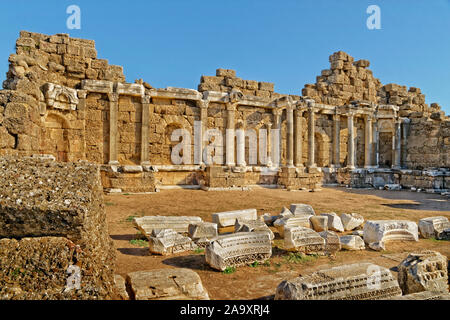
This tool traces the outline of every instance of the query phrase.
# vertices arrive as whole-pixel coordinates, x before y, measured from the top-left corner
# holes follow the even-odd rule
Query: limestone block
[[[418,227],[416,223],[411,221],[403,220],[372,220],[366,222],[364,226],[364,239],[365,243],[369,245],[372,249],[377,248],[384,249],[384,242],[397,240],[406,241],[418,241]]]
[[[301,252],[307,254],[324,254],[325,248],[325,240],[320,234],[316,232],[311,229],[302,227],[290,227],[285,230],[284,239],[284,247],[286,250],[293,251]]]
[[[149,241],[149,248],[151,253],[155,254],[164,255],[168,255],[177,253],[196,249],[197,247],[192,241],[189,237],[186,237],[175,231],[171,229],[153,229],[152,234],[148,237]]]
[[[442,255],[438,252],[432,251],[424,251],[419,253],[411,253],[398,267],[398,281],[404,295],[424,291],[432,291],[448,293],[448,282],[447,257]]]
[[[326,216],[311,216],[310,219],[311,225],[313,229],[317,232],[327,231],[328,229],[328,217]]]
[[[126,290],[126,284],[125,279],[121,276],[116,274],[114,277],[115,287],[116,287],[116,291],[120,299],[125,300],[129,300],[129,296],[127,291]]]
[[[235,228],[235,232],[265,232],[269,233],[271,241],[272,240],[274,239],[274,235],[272,231],[263,221],[257,220],[248,220],[236,219]]]
[[[315,215],[314,209],[309,205],[305,204],[291,204],[290,209],[290,210],[295,216],[303,214],[304,215]]]
[[[236,219],[251,220],[257,220],[257,210],[255,209],[247,209],[243,210],[230,211],[226,212],[214,213],[212,215],[212,222],[217,223],[219,228],[234,226]]]
[[[333,231],[340,232],[344,232],[344,228],[342,222],[340,218],[336,213],[332,212],[330,213],[322,213],[321,216],[324,216],[328,217],[328,229]]]
[[[370,263],[360,263],[340,266],[318,271],[306,276],[302,276],[294,279],[281,282],[277,288],[275,296],[275,300],[370,300],[387,299],[392,297],[401,296],[401,291],[397,281],[392,275],[389,269]]]
[[[218,231],[217,224],[208,222],[202,222],[198,223],[194,223],[189,225],[188,229],[189,233],[189,237],[193,240],[198,247],[204,248],[211,241],[218,237]]]
[[[444,229],[449,228],[450,228],[450,223],[447,217],[442,216],[438,216],[436,217],[431,217],[420,219],[418,225],[419,230],[422,237],[427,239],[428,238],[439,238]]]
[[[284,237],[284,232],[286,228],[293,227],[302,227],[309,228],[311,227],[310,218],[311,216],[306,215],[303,215],[299,216],[295,216],[290,218],[286,218],[278,219],[274,222],[274,226],[276,227],[278,232],[281,237]]]
[[[132,298],[136,300],[209,300],[209,296],[202,283],[200,278],[197,273],[189,269],[181,268],[175,269],[160,269],[145,271],[132,272],[127,275],[127,283],[131,289],[133,297]]]
[[[335,255],[336,252],[341,250],[341,245],[339,236],[334,232],[332,231],[323,231],[319,233],[320,236],[325,239],[325,253],[328,255]]]
[[[202,222],[202,219],[200,217],[190,216],[144,216],[146,217],[134,218],[134,223],[137,228],[145,235],[149,236],[154,229],[171,229],[177,232],[182,233],[188,233],[189,224]]]
[[[278,218],[278,216],[272,216],[271,214],[267,213],[266,213],[261,216],[258,218],[262,221],[268,226],[272,226],[275,220],[276,221]]]
[[[361,239],[364,235],[364,231],[362,230],[356,230],[352,232],[352,235],[356,235],[361,237]]]
[[[345,231],[350,231],[355,229],[362,225],[364,222],[364,218],[360,215],[356,213],[352,213],[348,214],[344,213],[340,215],[341,220]]]
[[[289,218],[294,216],[294,215],[288,208],[284,207],[283,208],[280,213],[278,217],[279,218]]]
[[[364,241],[360,236],[356,235],[344,235],[346,236],[341,236],[340,239],[342,249],[347,250],[353,251],[358,250],[363,250],[365,249],[365,245]]]
[[[265,232],[241,232],[227,235],[219,236],[217,240],[212,241],[206,248],[205,255],[206,261],[212,268],[223,271],[228,267],[235,267],[253,263],[254,262],[263,262],[270,258],[272,254],[272,246],[269,233]]]
[[[439,240],[443,240],[450,241],[450,228],[447,228],[445,229],[439,234],[437,239]]]

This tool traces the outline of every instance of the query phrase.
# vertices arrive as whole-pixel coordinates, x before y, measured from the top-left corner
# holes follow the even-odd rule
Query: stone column
[[[272,137],[274,139],[272,147],[273,148],[272,157],[273,164],[274,166],[279,167],[281,162],[281,118],[282,110],[280,109],[273,109],[274,121],[274,130],[277,130],[277,134],[273,134]]]
[[[142,109],[141,132],[141,165],[146,166],[150,165],[149,158],[149,124],[150,106],[150,102],[151,96],[143,96],[141,99]]]
[[[288,167],[294,167],[294,116],[293,107],[289,105],[286,109],[287,121],[287,149],[286,156],[287,154],[286,165]]]
[[[314,101],[308,101],[308,168],[315,168],[317,167],[315,161],[315,113],[314,109],[315,103]]]
[[[401,167],[401,121],[397,120],[395,123],[394,141],[393,146],[393,151],[394,157],[393,168],[396,169],[400,169]]]
[[[82,115],[81,117],[83,122],[82,123],[82,127],[83,133],[87,132],[86,131],[86,103],[87,93],[89,93],[85,90],[78,90],[77,94],[79,99],[79,103],[77,108],[78,110]],[[82,158],[80,158],[84,160],[87,159],[86,150],[87,150],[85,134],[84,134],[83,134],[81,138],[82,140]]]
[[[373,137],[372,156],[372,163],[375,167],[379,167],[379,136],[377,120],[376,118],[372,123],[373,129],[372,128],[373,132],[372,131]]]
[[[340,167],[340,116],[339,114],[335,114],[334,116],[333,114],[333,167],[338,168]]]
[[[373,129],[372,122],[372,116],[370,115],[366,115],[365,118],[365,168],[373,168],[372,159],[373,138],[373,134],[372,129]]]
[[[348,155],[347,168],[353,170],[351,169],[355,169],[355,147],[354,126],[354,114],[349,112],[348,117]]]
[[[237,166],[242,167],[246,167],[245,154],[245,133],[244,129],[240,129],[236,131],[237,149]]]
[[[109,160],[108,165],[119,165],[118,159],[117,140],[117,131],[118,109],[118,105],[119,93],[108,93],[109,105],[109,116],[110,120],[109,127]]]
[[[200,125],[195,128],[196,132],[194,153],[194,163],[200,165],[204,164],[203,157],[203,153],[205,149],[205,141],[204,136],[206,132],[207,124],[207,109],[209,105],[209,100],[198,100],[197,105],[200,109]]]
[[[266,141],[267,147],[267,167],[272,167],[272,149],[271,151],[272,145],[272,134],[271,129],[272,125],[273,124],[269,123],[267,125],[266,123],[267,131],[267,143]]]
[[[234,141],[235,135],[235,113],[237,105],[233,103],[227,103],[226,107],[227,109],[227,116],[226,139],[226,165],[230,167],[235,167],[235,152],[234,154],[235,145]]]
[[[303,166],[303,153],[302,155],[303,149],[303,121],[302,123],[303,117],[303,110],[297,109],[295,111],[295,166],[298,167],[302,168]]]

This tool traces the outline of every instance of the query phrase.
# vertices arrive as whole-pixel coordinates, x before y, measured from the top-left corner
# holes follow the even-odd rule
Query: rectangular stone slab
[[[378,243],[383,245],[387,241],[399,240],[404,241],[418,241],[418,227],[416,223],[411,221],[403,220],[370,220],[365,223],[364,228],[364,242],[370,245]]]
[[[188,234],[189,224],[198,223],[203,221],[200,217],[190,216],[144,216],[146,217],[134,218],[134,223],[141,232],[148,237],[154,229],[171,229],[176,231],[176,232]]]
[[[366,300],[389,299],[393,297],[400,296],[402,293],[397,281],[388,269],[380,266],[369,263],[354,264],[339,266],[315,272],[309,275],[299,277],[292,280],[288,280],[281,282],[276,291],[275,300]]]
[[[235,225],[236,219],[249,220],[256,220],[257,218],[257,210],[255,209],[245,209],[243,210],[229,211],[225,212],[215,213],[212,214],[212,221],[213,223],[217,223],[219,228],[229,227]]]
[[[206,261],[212,268],[223,271],[228,267],[235,267],[253,263],[254,262],[263,262],[270,258],[272,254],[272,246],[269,233],[265,232],[240,232],[234,234],[219,236],[216,240],[211,242],[206,248],[205,255]]]

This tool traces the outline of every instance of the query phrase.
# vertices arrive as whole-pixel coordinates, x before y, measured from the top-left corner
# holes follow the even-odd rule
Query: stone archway
[[[315,133],[315,159],[317,167],[329,167],[331,163],[332,152],[331,151],[331,141],[328,135],[321,129],[316,128]]]
[[[393,163],[392,164],[393,154],[393,146],[394,128],[394,124],[392,119],[384,119],[378,121],[379,143],[379,167],[391,167]]]
[[[68,154],[70,149],[69,142],[69,131],[70,127],[66,119],[61,115],[54,113],[49,113],[45,119],[43,136],[41,142],[42,140],[41,152],[44,154],[51,154],[55,157],[57,161],[67,162],[69,157],[68,158]]]

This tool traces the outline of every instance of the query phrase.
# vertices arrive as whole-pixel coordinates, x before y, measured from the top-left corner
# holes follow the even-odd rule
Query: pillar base
[[[346,168],[350,170],[354,170],[357,168],[354,166],[347,166]]]
[[[108,164],[109,165],[113,165],[116,166],[121,164],[116,160],[111,160],[113,161],[109,161]]]
[[[367,169],[374,169],[378,168],[378,166],[372,165],[365,165],[364,168]]]
[[[395,165],[390,168],[397,170],[403,169],[402,168],[402,167],[397,165]]]
[[[341,165],[339,164],[332,164],[331,163],[330,168],[334,168],[335,169],[341,168]]]
[[[139,164],[142,166],[150,166],[151,165],[149,161],[144,161]]]

